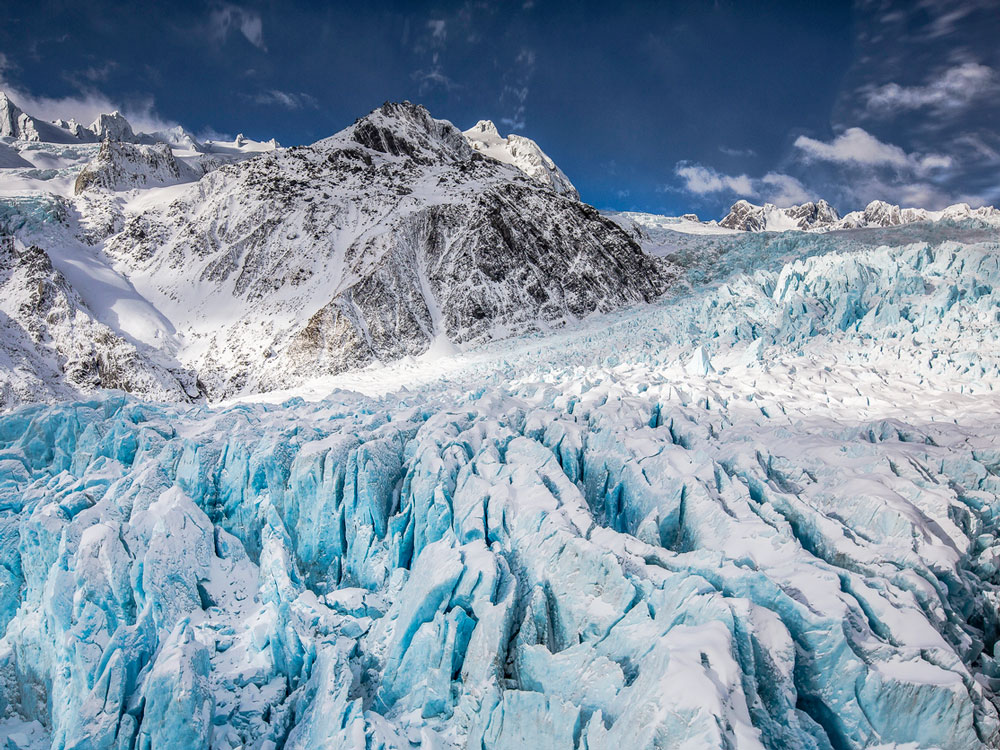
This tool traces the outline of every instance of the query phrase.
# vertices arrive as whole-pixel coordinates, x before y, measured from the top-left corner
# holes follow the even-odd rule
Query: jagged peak
[[[731,229],[750,231],[784,231],[788,229],[817,230],[834,230],[870,227],[886,227],[922,221],[977,219],[995,223],[1000,216],[1000,211],[993,207],[985,206],[973,209],[968,203],[956,203],[939,210],[900,206],[881,199],[872,200],[864,208],[850,212],[841,217],[833,206],[825,200],[821,199],[786,208],[777,208],[772,204],[756,205],[742,199],[735,202],[726,216],[719,222],[719,226]]]
[[[728,214],[719,222],[720,226],[731,229],[750,231],[801,229],[810,229],[830,226],[839,220],[839,215],[835,208],[826,201],[821,199],[787,207],[779,207],[772,203],[766,203],[762,206],[754,204],[743,198],[733,204]]]
[[[498,138],[502,138],[494,122],[487,119],[478,121],[474,126],[467,131],[464,131],[468,134],[473,133],[485,134],[494,136]]]
[[[346,132],[350,140],[374,151],[395,156],[402,156],[423,162],[443,159],[449,161],[469,158],[473,151],[459,130],[450,122],[433,118],[424,106],[406,101],[385,103],[354,123]],[[319,143],[339,143],[341,134]]]
[[[101,113],[88,128],[101,140],[108,139],[115,140],[134,141],[136,137],[129,122],[119,111],[116,110],[110,113]]]

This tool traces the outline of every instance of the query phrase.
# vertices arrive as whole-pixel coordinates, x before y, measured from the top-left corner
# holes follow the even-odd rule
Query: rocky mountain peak
[[[18,133],[18,120],[22,112],[9,98],[4,91],[0,91],[0,136],[5,137],[17,137]]]
[[[5,92],[0,92],[0,137],[10,137],[28,141],[62,143],[76,142],[78,140],[71,133],[56,125],[30,116],[18,107]]]
[[[781,231],[791,229],[817,229],[831,226],[839,220],[838,212],[827,201],[822,200],[782,208],[766,202],[762,207],[741,199],[733,204],[728,215],[719,223],[722,227],[744,231]]]
[[[215,398],[247,390],[268,390],[304,379],[422,354],[437,342],[461,346],[559,326],[588,315],[654,299],[672,282],[673,267],[644,254],[631,238],[592,209],[501,161],[479,156],[460,131],[414,104],[385,104],[341,132],[311,146],[284,151],[218,170],[166,203],[125,218],[123,231],[108,238],[103,250],[139,284],[138,291],[168,313],[182,335],[206,334],[215,342],[191,355],[204,385]],[[110,161],[130,167],[124,183],[115,170],[95,162],[95,185],[141,185],[133,176],[149,173],[148,186],[159,171],[132,169],[123,152]],[[233,321],[204,328],[216,310],[189,290],[211,288],[225,295]]]
[[[150,187],[173,184],[185,178],[190,180],[196,177],[192,170],[175,159],[169,145],[164,143],[141,145],[131,143],[126,140],[114,140],[109,137],[103,140],[97,156],[83,168],[76,179],[74,190],[77,195],[92,189],[101,189],[113,191],[142,187]]]
[[[838,212],[826,200],[820,199],[819,201],[806,203],[784,209],[785,214],[796,220],[801,228],[814,228],[833,224],[840,219]]]
[[[466,132],[467,136],[470,135],[481,134],[501,138],[498,129],[492,120],[481,120]]]
[[[897,225],[902,223],[901,211],[900,207],[881,200],[873,200],[866,207],[864,211],[864,216],[866,224],[870,225],[889,226]]]
[[[99,140],[105,140],[135,142],[136,138],[129,122],[118,110],[111,113],[101,113],[94,121],[89,128]]]
[[[731,229],[747,231],[760,231],[764,230],[763,207],[753,205],[746,200],[741,199],[732,205],[729,213],[719,222],[720,226]]]
[[[387,102],[356,122],[351,128],[350,139],[373,151],[410,158],[422,164],[437,161],[451,162],[471,158],[472,150],[460,132],[450,122],[434,119],[423,106],[404,101],[399,103]]]

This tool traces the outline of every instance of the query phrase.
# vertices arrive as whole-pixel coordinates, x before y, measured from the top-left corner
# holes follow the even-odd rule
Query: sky
[[[119,108],[140,131],[180,124],[200,137],[276,138],[282,145],[307,144],[329,136],[386,101],[411,100],[465,130],[483,118],[537,141],[577,186],[584,200],[601,208],[720,218],[736,199],[789,205],[824,197],[843,214],[876,199],[935,209],[955,202],[1000,205],[1000,0],[809,2],[607,2],[532,0],[504,3],[464,2],[162,2],[132,3],[5,0],[0,35],[0,85],[22,109],[40,118],[90,120],[100,112]]]

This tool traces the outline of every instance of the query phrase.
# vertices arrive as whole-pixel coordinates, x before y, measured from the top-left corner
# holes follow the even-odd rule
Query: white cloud
[[[433,40],[443,44],[447,37],[447,21],[444,19],[432,19],[427,22],[427,26]]]
[[[798,179],[789,175],[771,172],[759,180],[763,187],[760,191],[768,201],[780,207],[785,207],[804,203],[812,200],[813,196]]]
[[[743,149],[733,148],[725,146],[719,146],[719,151],[724,154],[735,157],[751,157],[756,155],[756,152],[751,148]]]
[[[746,198],[754,198],[783,207],[803,203],[813,199],[813,194],[797,179],[790,175],[774,172],[770,172],[759,178],[753,178],[745,174],[733,175],[722,173],[710,167],[682,162],[675,167],[675,172],[684,182],[684,190],[695,195],[704,195],[720,193]]]
[[[963,201],[977,204],[983,202],[972,196],[957,196],[929,182],[918,180],[884,180],[873,176],[852,182],[843,192],[853,203],[852,208],[862,208],[874,199],[883,200],[905,207],[939,209],[956,202]]]
[[[889,165],[904,167],[909,165],[908,156],[899,146],[883,143],[863,129],[858,127],[848,129],[828,143],[800,135],[794,142],[794,146],[802,152],[807,160],[811,159],[841,163],[851,163],[870,165]]]
[[[804,136],[799,136],[793,144],[801,153],[805,161],[822,161],[840,164],[849,164],[873,167],[890,167],[919,174],[924,174],[952,166],[952,159],[946,155],[908,153],[898,146],[883,142],[860,127],[853,127],[846,130],[828,143]]]
[[[262,19],[258,12],[245,9],[229,3],[217,6],[210,14],[209,21],[209,29],[212,36],[218,39],[225,39],[233,28],[238,30],[246,40],[263,51],[267,51],[262,36]]]
[[[736,176],[723,174],[711,168],[700,165],[682,163],[675,168],[675,173],[684,181],[686,190],[697,195],[702,195],[719,192],[730,192],[742,196],[752,196],[756,194],[751,178],[745,174]]]
[[[874,114],[889,114],[928,107],[943,110],[955,111],[967,107],[973,100],[997,90],[997,75],[992,68],[976,63],[968,62],[948,69],[925,85],[904,87],[893,82],[864,91],[867,109]]]
[[[280,106],[290,110],[303,109],[313,109],[318,107],[318,103],[316,99],[309,94],[303,93],[285,92],[280,90],[273,89],[264,91],[252,97],[253,101],[259,104],[268,106],[273,105]]]

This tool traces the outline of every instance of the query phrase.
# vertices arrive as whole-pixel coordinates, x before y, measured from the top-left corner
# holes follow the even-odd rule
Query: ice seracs
[[[833,233],[796,235],[788,243],[820,250],[790,260],[781,241],[759,268],[590,326],[512,345],[451,376],[373,397],[342,389],[313,404],[295,398],[281,406],[244,403],[219,410],[149,403],[110,393],[84,402],[29,407],[0,417],[0,731],[45,748],[198,747],[220,750],[254,747],[515,748],[862,748],[875,746],[986,750],[999,741],[997,640],[1000,426],[993,407],[1000,369],[996,316],[1000,284],[994,241],[960,241],[925,223],[923,241],[857,249]],[[768,357],[739,361],[766,340]],[[727,363],[710,374],[686,364]],[[743,233],[747,244],[774,238]]]

